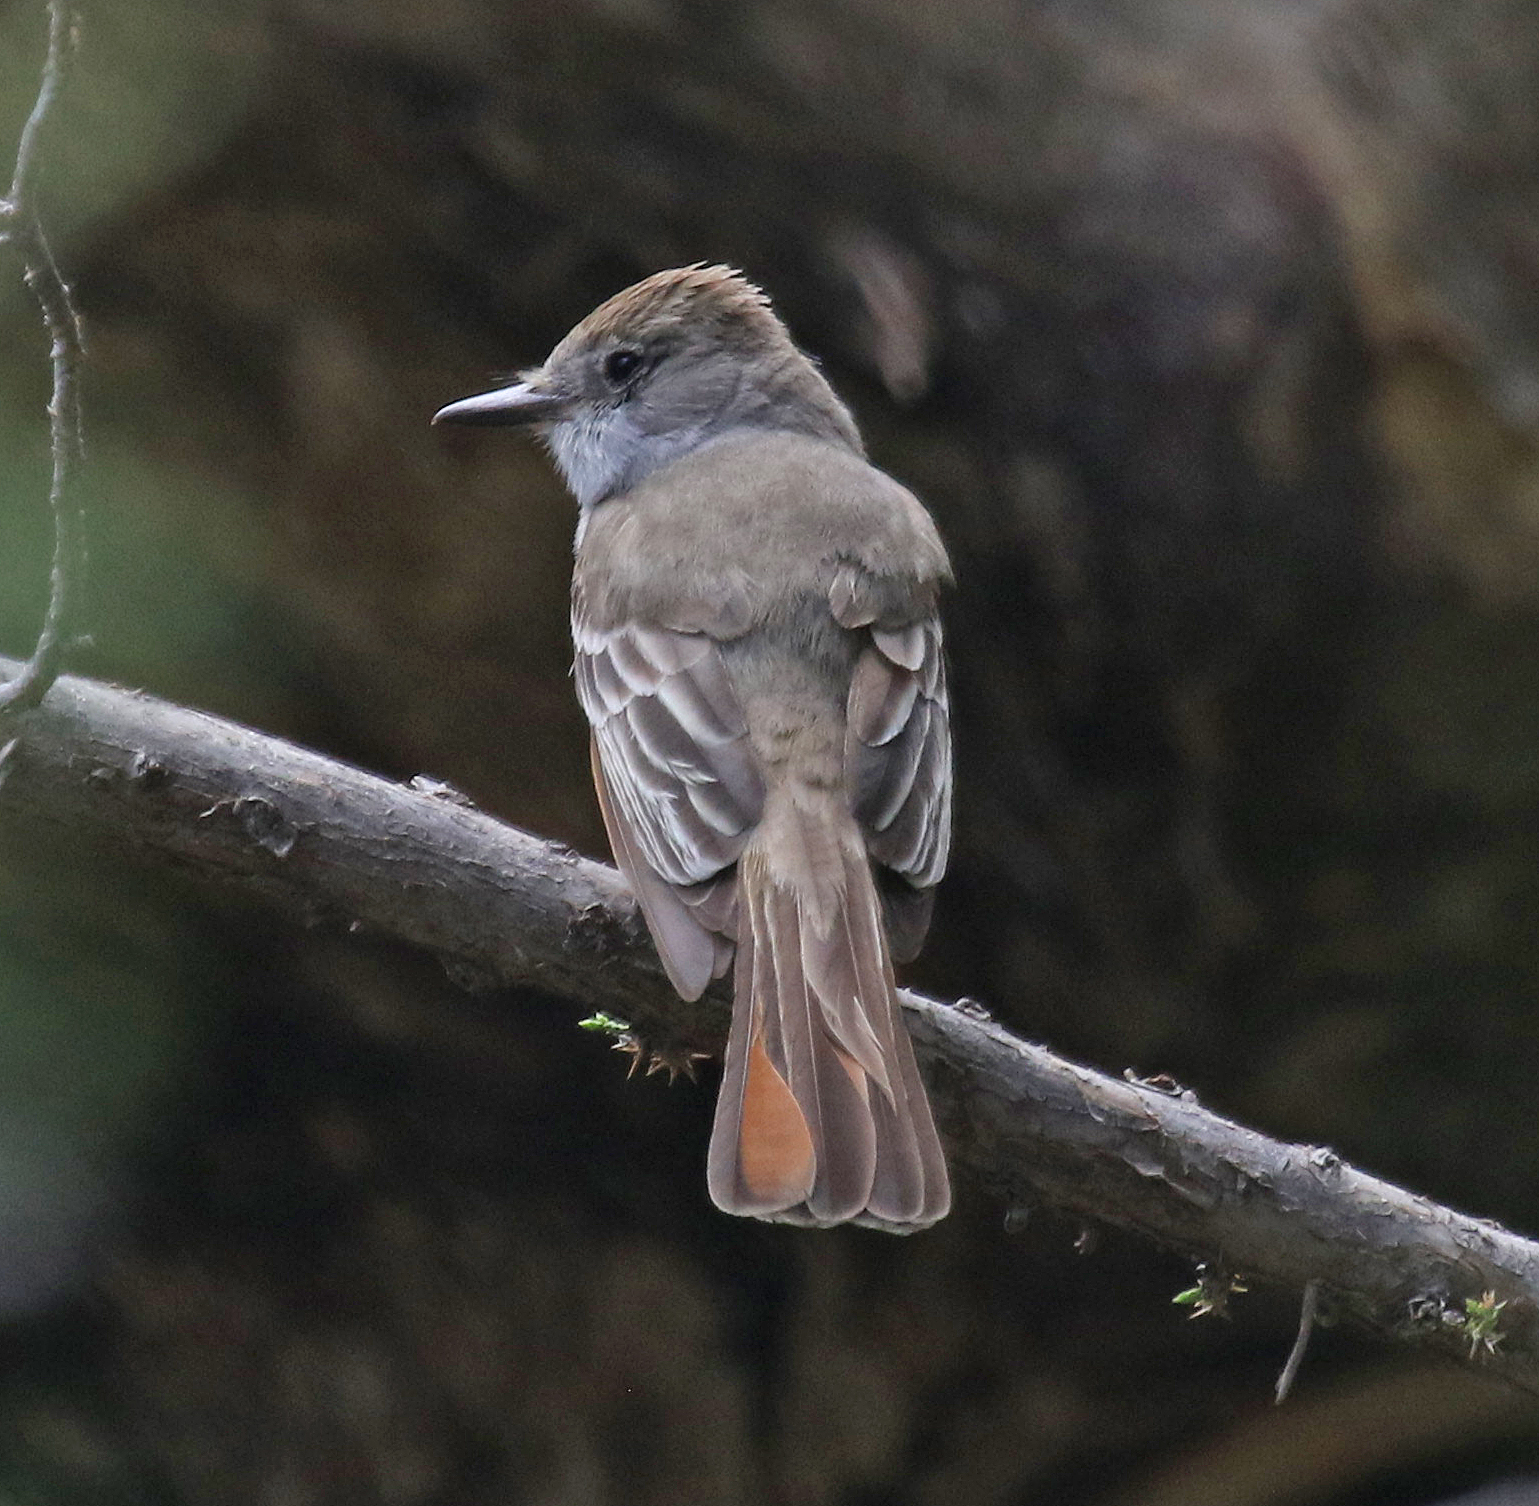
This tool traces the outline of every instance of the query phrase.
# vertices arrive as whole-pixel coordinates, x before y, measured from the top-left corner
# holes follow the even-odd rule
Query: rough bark
[[[70,676],[60,680],[5,750],[0,810],[10,830],[54,843],[85,840],[130,857],[188,865],[212,882],[277,907],[304,923],[378,932],[429,949],[468,984],[533,986],[624,1017],[671,1048],[719,1041],[724,1001],[683,1004],[668,989],[615,872],[483,815],[440,785],[399,785],[269,736],[141,694]],[[1013,1037],[970,1005],[952,1006],[910,994],[905,1000],[955,1161],[1015,1211],[1039,1201],[1216,1261],[1221,1270],[1295,1287],[1315,1279],[1338,1308],[1382,1335],[1477,1358],[1513,1384],[1539,1393],[1539,1350],[1531,1317],[1539,1301],[1539,1245],[1356,1170],[1326,1149],[1280,1143],[1209,1112],[1178,1087],[1110,1078]],[[1488,1292],[1506,1304],[1493,1345],[1473,1341],[1463,1304]]]

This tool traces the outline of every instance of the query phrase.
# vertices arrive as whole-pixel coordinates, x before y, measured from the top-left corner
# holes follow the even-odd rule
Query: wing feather
[[[628,623],[600,630],[587,618],[578,599],[574,601],[574,677],[579,699],[591,725],[602,810],[614,853],[644,909],[665,966],[681,994],[694,998],[730,959],[734,901],[730,874],[763,807],[764,788],[742,711],[724,671],[717,643],[705,635]]]
[[[951,752],[948,703],[940,625],[935,616],[899,627],[871,626],[852,679],[848,705],[847,768],[855,813],[862,824],[870,855],[896,877],[884,886],[895,955],[902,960],[916,951],[928,919],[928,890],[940,880],[948,858],[951,832]]]

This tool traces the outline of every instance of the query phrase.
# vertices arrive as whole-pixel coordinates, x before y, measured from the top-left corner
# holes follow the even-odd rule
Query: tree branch
[[[36,706],[56,677],[67,640],[65,629],[74,580],[84,558],[84,519],[73,484],[83,455],[82,421],[76,379],[84,344],[82,326],[70,289],[54,257],[37,208],[38,142],[63,83],[67,63],[74,50],[74,35],[67,0],[49,0],[49,43],[38,96],[21,134],[10,192],[0,203],[0,243],[11,241],[22,255],[24,281],[37,299],[51,344],[52,394],[49,407],[52,472],[49,495],[55,533],[48,608],[32,655],[0,689],[0,714]]]
[[[382,934],[429,949],[466,983],[530,985],[625,1018],[654,1040],[715,1045],[723,1034],[727,1005],[720,994],[686,1005],[667,987],[632,904],[613,870],[498,822],[426,780],[402,786],[214,717],[73,676],[58,681],[0,763],[0,825],[51,850],[77,839],[142,860],[171,861],[302,921]],[[905,994],[905,1003],[954,1163],[1013,1209],[1044,1203],[1221,1263],[1228,1270],[1299,1289],[1316,1280],[1323,1309],[1352,1317],[1386,1338],[1435,1347],[1539,1393],[1539,1245],[1354,1169],[1327,1150],[1277,1142],[1204,1110],[1190,1093],[1104,1076],[1017,1039],[976,1010]],[[1468,1306],[1490,1313],[1501,1300],[1500,1320],[1476,1329]]]

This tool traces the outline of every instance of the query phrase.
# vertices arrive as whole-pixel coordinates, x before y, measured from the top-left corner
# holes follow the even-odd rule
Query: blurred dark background
[[[596,301],[660,266],[723,259],[758,278],[858,412],[875,458],[929,501],[961,582],[949,606],[960,758],[958,847],[917,982],[1111,1071],[1170,1072],[1213,1105],[1274,1133],[1320,1143],[1468,1210],[1539,1229],[1539,864],[1539,17],[1529,0],[953,0],[272,0],[88,0],[76,76],[46,146],[46,215],[88,320],[91,567],[77,668],[277,731],[391,775],[432,774],[520,825],[602,855],[581,723],[566,675],[570,507],[537,449],[506,435],[428,430],[433,409],[544,353]],[[1506,1504],[1539,1500],[1539,1409],[1453,1368],[1403,1358],[1335,1328],[1318,1335],[1291,1405],[1270,1408],[1298,1294],[1253,1290],[1223,1323],[1171,1307],[1188,1265],[1036,1210],[1022,1223],[966,1184],[952,1219],[913,1240],[753,1226],[711,1212],[701,1170],[712,1088],[637,1081],[554,1000],[463,994],[426,959],[237,911],[189,875],[118,871],[88,852],[34,852],[7,829],[0,790],[0,1489],[9,1502],[311,1505],[647,1502],[1160,1506],[1425,1502],[1499,1486]],[[46,593],[46,343],[14,262],[0,269],[0,648],[28,651]],[[32,104],[46,23],[40,4],[0,2],[0,161]]]

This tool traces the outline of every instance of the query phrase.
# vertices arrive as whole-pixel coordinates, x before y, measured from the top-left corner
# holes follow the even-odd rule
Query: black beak
[[[529,425],[555,418],[566,403],[562,397],[532,382],[520,380],[505,387],[450,403],[435,413],[431,421],[435,425],[442,422],[484,426]]]

